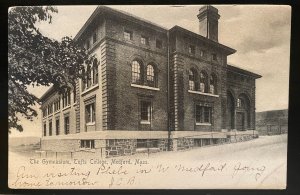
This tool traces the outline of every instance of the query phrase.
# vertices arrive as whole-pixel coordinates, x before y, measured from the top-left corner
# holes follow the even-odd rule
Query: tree
[[[14,7],[9,10],[8,17],[8,106],[8,117],[9,133],[12,128],[23,131],[22,127],[19,123],[18,113],[30,120],[37,115],[37,111],[30,107],[39,102],[38,98],[26,90],[28,85],[38,86],[42,85],[47,87],[51,84],[58,89],[60,93],[71,88],[75,88],[77,78],[85,78],[85,67],[91,66],[95,56],[89,56],[86,50],[78,45],[70,37],[64,37],[61,42],[56,41],[42,35],[38,28],[36,27],[36,23],[40,21],[48,21],[50,25],[52,18],[51,14],[59,12],[55,7],[47,6],[37,6],[35,7]]]

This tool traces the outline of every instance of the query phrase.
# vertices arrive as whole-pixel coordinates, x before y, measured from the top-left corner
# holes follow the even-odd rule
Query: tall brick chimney
[[[197,16],[199,20],[199,34],[205,37],[214,41],[218,42],[218,21],[220,17],[220,16],[218,13],[218,9],[212,6],[208,5],[207,5],[205,6],[204,6],[199,9],[199,13]]]

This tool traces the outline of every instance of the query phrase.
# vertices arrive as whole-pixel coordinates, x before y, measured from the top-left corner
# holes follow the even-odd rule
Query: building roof
[[[238,72],[236,73],[242,74],[253,77],[253,78],[257,79],[262,77],[261,75],[251,72],[247,70],[242,69],[228,64],[227,67],[228,70],[234,72]]]
[[[176,25],[170,29],[170,32],[173,32],[178,31],[188,35],[204,42],[205,42],[210,45],[213,46],[217,47],[221,49],[226,52],[227,56],[228,55],[232,54],[236,52],[236,50],[224,45],[212,40],[205,37],[201,35],[188,30],[179,26]]]
[[[56,91],[56,90],[54,86],[51,86],[39,99],[40,101],[44,101],[47,97],[50,97],[48,96]]]
[[[168,32],[166,31],[169,30],[159,25],[152,22],[136,16],[131,14],[124,11],[118,10],[105,6],[101,6],[103,5],[99,6],[98,6],[77,34],[74,38],[75,41],[79,40],[79,38],[83,35],[85,31],[94,20],[96,18],[100,16],[101,15],[110,14],[108,15],[113,15],[132,22],[154,29],[158,31],[164,32]]]

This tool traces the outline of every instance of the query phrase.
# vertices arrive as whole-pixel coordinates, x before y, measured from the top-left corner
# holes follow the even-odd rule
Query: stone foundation
[[[108,139],[110,140],[106,140],[106,157],[118,156],[125,155],[131,155],[135,153],[136,151],[137,140],[135,139]]]
[[[84,138],[80,139],[42,139],[41,146],[41,150],[45,151],[49,153],[54,152],[60,153],[67,152],[71,152],[74,154],[95,153],[95,155],[103,157],[111,157],[127,155],[132,155],[139,152],[151,152],[168,151],[168,139],[165,138],[161,139],[135,139],[137,138],[129,139],[102,139],[92,138],[86,139]],[[239,132],[232,132],[226,136],[222,137],[215,138],[207,137],[185,137],[171,138],[170,143],[170,150],[174,151],[185,150],[197,147],[201,147],[213,145],[217,145],[227,143],[232,143],[246,141],[256,138],[258,138],[258,134],[247,134]],[[91,148],[81,148],[81,140],[92,140],[95,142]]]

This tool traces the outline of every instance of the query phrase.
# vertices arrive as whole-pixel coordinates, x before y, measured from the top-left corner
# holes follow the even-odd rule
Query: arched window
[[[94,85],[98,83],[98,63],[96,58],[93,63],[93,83]]]
[[[245,104],[244,99],[242,98],[238,98],[237,101],[237,107],[240,108],[244,108]]]
[[[213,73],[210,78],[210,93],[213,94],[217,94],[217,80],[215,75]]]
[[[195,91],[196,89],[196,85],[195,87],[196,81],[196,71],[194,69],[190,69],[189,72],[189,90],[191,90]]]
[[[132,83],[140,84],[141,80],[141,66],[139,62],[137,61],[133,61],[132,64]]]
[[[207,86],[208,88],[207,84],[208,85],[207,79],[207,75],[203,70],[200,74],[200,92],[207,93]]]
[[[154,87],[155,85],[155,73],[153,65],[149,64],[148,66],[147,64],[147,78],[146,76],[147,80],[147,85],[150,86]]]

